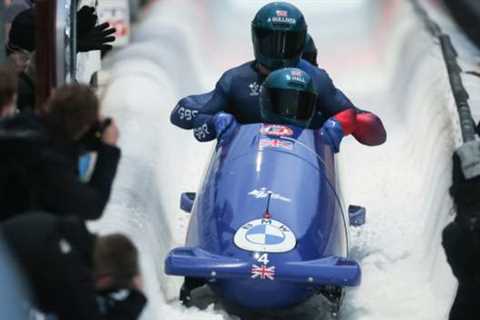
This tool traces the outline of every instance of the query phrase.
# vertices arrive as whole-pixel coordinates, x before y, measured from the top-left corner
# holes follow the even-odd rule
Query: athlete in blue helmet
[[[236,120],[241,123],[249,123],[264,122],[259,107],[259,98],[261,85],[270,72],[284,67],[295,67],[301,69],[311,77],[318,95],[316,102],[316,113],[310,124],[311,128],[324,128],[326,132],[330,132],[329,127],[341,128],[344,136],[352,134],[362,143],[369,145],[375,145],[382,144],[386,139],[386,134],[382,123],[379,118],[370,113],[368,117],[358,118],[357,109],[352,103],[340,90],[336,88],[325,70],[319,68],[301,59],[305,44],[307,32],[307,27],[303,14],[294,6],[285,2],[273,2],[262,7],[257,13],[251,24],[255,60],[226,71],[217,83],[214,90],[206,94],[189,96],[181,99],[171,114],[171,123],[185,129],[194,129],[194,135],[200,141],[209,141],[217,137],[228,128]],[[338,145],[333,147],[338,151]]]

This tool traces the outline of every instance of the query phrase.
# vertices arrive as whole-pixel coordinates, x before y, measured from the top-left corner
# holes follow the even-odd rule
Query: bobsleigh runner
[[[364,223],[365,211],[363,207],[350,206],[347,215],[343,211],[336,183],[334,155],[330,145],[325,143],[319,130],[304,129],[282,125],[250,124],[239,126],[233,134],[218,143],[212,157],[202,185],[198,193],[183,193],[181,199],[182,210],[192,213],[185,246],[173,249],[165,260],[165,272],[170,275],[185,276],[185,281],[181,291],[181,300],[188,305],[191,290],[207,284],[219,298],[226,303],[252,310],[285,309],[301,303],[315,295],[321,294],[330,301],[331,313],[335,314],[341,305],[345,287],[359,286],[361,279],[361,269],[357,262],[348,258],[348,225],[358,226]]]

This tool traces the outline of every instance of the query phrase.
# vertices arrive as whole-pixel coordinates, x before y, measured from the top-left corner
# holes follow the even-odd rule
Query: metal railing
[[[419,3],[418,0],[411,0],[412,3],[416,11],[422,19],[424,21],[427,31],[439,40],[447,70],[450,84],[454,98],[458,113],[461,129],[463,141],[464,143],[475,140],[476,130],[470,107],[468,102],[469,96],[463,84],[463,81],[461,76],[462,72],[457,60],[457,53],[448,34],[443,33],[439,25],[430,18],[428,14]]]

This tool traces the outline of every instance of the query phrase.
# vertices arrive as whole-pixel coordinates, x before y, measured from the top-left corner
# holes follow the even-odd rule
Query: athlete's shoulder
[[[255,69],[253,67],[253,61],[248,61],[250,62],[247,62],[232,68],[225,71],[222,77],[223,78],[233,78],[239,76],[243,76],[255,73]]]
[[[329,78],[328,74],[326,70],[311,64],[307,61],[303,59],[301,59],[298,64],[297,67],[302,70],[309,74],[312,78],[313,79],[317,81],[323,79],[327,79]]]
[[[224,72],[222,76],[219,81],[219,83],[224,89],[224,91],[229,92],[232,87],[238,85],[238,83],[242,83],[256,76],[256,73],[251,60],[238,66],[232,68]]]

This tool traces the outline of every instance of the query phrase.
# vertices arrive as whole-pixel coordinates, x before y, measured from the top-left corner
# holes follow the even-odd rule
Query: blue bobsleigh
[[[350,206],[348,215],[344,214],[336,185],[336,178],[334,157],[331,147],[325,143],[320,131],[280,125],[251,124],[240,126],[228,137],[218,142],[202,185],[197,194],[188,193],[182,194],[181,208],[192,213],[185,247],[173,249],[166,258],[165,267],[166,274],[186,277],[182,301],[191,289],[206,284],[227,303],[250,309],[264,309],[285,308],[304,302],[315,294],[323,294],[338,307],[342,300],[343,287],[360,285],[361,271],[357,262],[348,258],[348,225],[360,225],[364,223],[365,211],[362,207]]]

